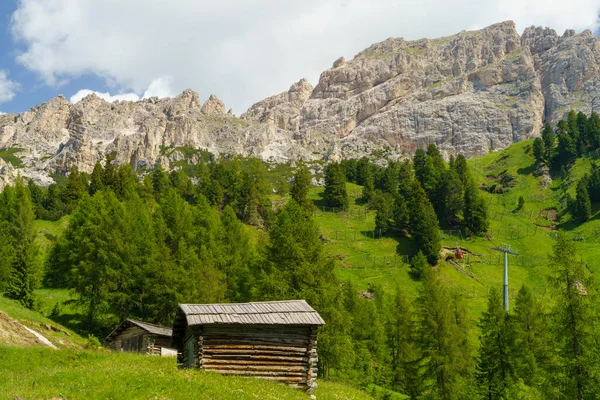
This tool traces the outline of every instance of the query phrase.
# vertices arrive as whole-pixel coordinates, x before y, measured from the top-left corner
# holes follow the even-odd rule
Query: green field
[[[220,399],[224,400],[253,399],[309,399],[305,393],[276,382],[252,378],[225,377],[218,374],[195,370],[181,370],[176,367],[175,359],[170,357],[151,357],[128,353],[113,353],[94,351],[55,350],[38,347],[16,347],[0,345],[0,387],[3,389],[0,398],[15,399],[103,399]],[[316,396],[320,399],[371,399],[366,393],[333,382],[319,381]]]
[[[597,250],[600,221],[597,215],[583,225],[571,222],[568,215],[560,216],[563,220],[555,222],[546,220],[544,210],[560,208],[558,194],[562,181],[554,181],[547,189],[540,186],[541,178],[533,176],[535,161],[529,150],[533,141],[523,141],[503,150],[469,160],[469,165],[478,184],[494,185],[496,175],[505,170],[516,178],[516,185],[504,194],[492,194],[482,190],[481,194],[488,204],[490,220],[490,232],[488,237],[467,238],[449,227],[443,227],[442,245],[449,248],[459,246],[469,252],[459,263],[461,267],[470,272],[477,280],[457,271],[452,265],[443,261],[438,266],[448,284],[466,295],[474,318],[478,318],[486,303],[486,294],[489,287],[501,287],[503,278],[502,255],[491,248],[506,244],[519,253],[519,257],[509,256],[509,297],[515,296],[521,285],[526,284],[535,290],[536,295],[551,301],[547,293],[547,256],[552,250],[552,231],[557,228],[565,230],[576,239],[583,237],[577,244],[578,250],[592,271],[600,271],[600,261]],[[315,205],[314,216],[320,228],[330,254],[338,260],[338,275],[345,280],[351,280],[362,290],[367,290],[370,285],[381,285],[387,293],[393,293],[397,287],[410,297],[415,297],[419,284],[409,276],[406,256],[414,255],[411,239],[381,235],[373,231],[375,227],[374,212],[368,210],[360,201],[362,187],[349,183],[350,210],[342,213],[325,206],[322,196],[323,188],[318,187],[312,188],[310,195]],[[579,159],[570,172],[569,191],[573,191],[576,183],[590,167],[591,159]],[[525,204],[522,210],[515,212],[520,195],[524,197]]]

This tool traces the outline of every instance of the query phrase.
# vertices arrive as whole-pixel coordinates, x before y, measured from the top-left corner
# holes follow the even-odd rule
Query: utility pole
[[[518,253],[512,250],[510,245],[502,243],[500,247],[494,247],[491,249],[504,253],[504,275],[503,298],[503,304],[506,312],[510,311],[509,310],[508,283],[508,254],[518,255]]]

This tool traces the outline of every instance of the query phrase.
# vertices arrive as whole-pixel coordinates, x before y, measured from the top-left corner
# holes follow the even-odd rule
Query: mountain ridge
[[[161,165],[168,169],[181,162],[196,163],[200,161],[175,150],[167,157],[161,149],[183,147],[204,148],[218,155],[238,155],[276,162],[304,160],[334,160],[344,157],[371,156],[375,150],[386,150],[390,157],[399,158],[435,142],[445,155],[460,153],[470,157],[505,147],[521,140],[538,136],[544,122],[555,123],[571,109],[590,113],[593,99],[600,95],[600,39],[587,30],[580,34],[568,29],[561,37],[551,28],[528,26],[520,36],[513,21],[506,21],[475,31],[464,31],[444,38],[407,41],[401,38],[390,38],[367,47],[348,62],[342,57],[322,73],[315,88],[305,79],[295,82],[289,90],[257,102],[238,118],[213,94],[202,105],[198,94],[189,89],[174,98],[151,98],[134,102],[124,101],[109,103],[92,94],[73,105],[60,96],[21,114],[0,116],[0,149],[11,149],[22,164],[20,168],[0,159],[0,187],[13,181],[18,173],[49,185],[53,173],[65,174],[73,165],[87,172],[108,154],[114,155],[116,164],[130,163],[138,171]]]

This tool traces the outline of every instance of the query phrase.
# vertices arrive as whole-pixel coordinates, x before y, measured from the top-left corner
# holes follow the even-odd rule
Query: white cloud
[[[0,70],[0,103],[4,103],[10,101],[14,98],[15,94],[15,90],[18,89],[19,85],[18,83],[9,79],[7,74],[5,70]]]
[[[139,100],[139,96],[134,93],[129,93],[113,95],[107,92],[103,92],[93,91],[89,89],[82,89],[70,97],[70,102],[74,104],[78,102],[90,94],[94,94],[108,102],[121,101],[135,101]]]
[[[115,92],[153,93],[178,92],[190,87],[205,98],[214,93],[240,113],[255,101],[287,89],[291,83],[305,76],[315,85],[321,71],[331,66],[333,60],[342,55],[348,59],[367,46],[391,36],[412,39],[449,35],[466,29],[474,29],[512,18],[520,30],[530,25],[548,25],[560,33],[569,27],[578,30],[597,27],[598,0],[549,1],[545,0],[281,0],[222,0],[218,2],[177,0],[45,0],[21,0],[12,20],[12,34],[24,43],[26,50],[18,56],[18,61],[30,69],[39,73],[48,84],[55,85],[63,80],[91,73],[103,78]],[[161,81],[152,83],[155,77],[171,76],[166,89]]]
[[[75,104],[90,94],[94,94],[108,102],[123,101],[137,101],[141,98],[135,93],[123,93],[112,95],[108,92],[100,92],[87,89],[82,89],[70,97],[70,103]],[[171,90],[170,83],[170,78],[163,78],[165,77],[153,79],[148,88],[144,93],[142,98],[157,97],[161,98],[174,96],[174,92]]]

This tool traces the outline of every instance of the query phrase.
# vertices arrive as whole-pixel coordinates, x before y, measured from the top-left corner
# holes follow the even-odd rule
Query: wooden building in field
[[[305,390],[310,394],[315,390],[317,374],[317,328],[325,323],[319,314],[303,300],[260,302],[230,304],[180,304],[173,327],[173,344],[177,350],[178,363],[184,368],[199,368],[213,371],[228,375],[238,375],[253,376],[280,381]]]
[[[104,346],[114,351],[123,351],[145,353],[150,355],[169,356],[176,356],[176,351],[171,344],[172,334],[172,330],[168,328],[131,319],[127,319],[117,326],[104,340]]]

